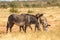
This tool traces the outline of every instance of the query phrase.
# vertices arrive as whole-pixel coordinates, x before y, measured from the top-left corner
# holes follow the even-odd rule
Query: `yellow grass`
[[[37,13],[43,13],[46,18],[47,18],[48,22],[51,26],[50,25],[47,32],[45,31],[38,31],[34,32],[34,29],[32,32],[28,27],[27,32],[27,33],[22,32],[24,31],[20,32],[19,31],[19,27],[15,25],[14,26],[12,30],[14,32],[10,33],[10,31],[7,35],[6,32],[6,27],[7,19],[10,14],[13,14],[9,12],[9,8],[7,9],[0,9],[0,40],[60,40],[60,8],[56,7],[50,7],[46,8],[18,8],[19,11],[20,12],[15,14],[27,13],[28,10],[31,10],[35,12],[33,13],[29,13],[35,15]],[[32,27],[34,26],[33,24]]]
[[[0,40],[60,40],[60,36],[59,32],[37,32],[33,33],[35,32],[23,33],[16,32],[14,33],[10,33],[3,35],[5,34],[2,35],[1,33],[1,37]]]

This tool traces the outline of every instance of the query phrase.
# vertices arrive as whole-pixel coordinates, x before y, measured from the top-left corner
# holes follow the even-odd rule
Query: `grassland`
[[[10,31],[7,35],[6,33],[6,26],[7,20],[9,15],[13,13],[10,13],[9,10],[11,9],[7,8],[9,9],[0,9],[0,40],[60,40],[60,8],[56,7],[49,7],[45,8],[18,8],[19,11],[20,12],[15,14],[27,13],[28,10],[32,10],[34,12],[29,14],[31,14],[35,15],[37,13],[43,13],[46,18],[47,18],[48,22],[51,26],[49,27],[47,32],[45,31],[38,31],[34,32],[34,29],[32,32],[28,27],[27,32],[27,33],[22,32],[24,31],[20,32],[19,31],[19,27],[15,25],[14,26],[12,30],[13,30],[11,34]],[[31,26],[34,27],[34,25]],[[41,29],[42,29],[42,28],[41,27]]]

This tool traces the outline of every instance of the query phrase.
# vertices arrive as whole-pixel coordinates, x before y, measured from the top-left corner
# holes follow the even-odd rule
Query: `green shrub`
[[[28,10],[28,13],[33,13],[33,11],[32,10]]]
[[[0,8],[8,8],[8,5],[6,4],[2,4],[1,3]]]
[[[10,12],[14,13],[18,13],[18,10],[16,8],[12,8],[11,7]]]
[[[16,2],[13,2],[8,4],[10,6],[8,7],[15,8],[16,8],[18,4]]]
[[[25,4],[22,6],[26,7],[30,7],[30,5],[29,4]]]

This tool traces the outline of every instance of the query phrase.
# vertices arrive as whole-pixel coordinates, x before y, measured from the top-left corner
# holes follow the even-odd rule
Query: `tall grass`
[[[34,8],[34,9],[33,8],[21,8],[17,10],[21,11],[21,13],[25,13],[26,12],[27,13],[28,12],[28,9],[30,9],[33,10],[34,13],[31,14],[34,14],[39,12],[40,13],[42,12],[47,14],[44,14],[45,17],[46,17],[48,22],[51,26],[48,28],[49,30],[47,32],[46,31],[36,31],[37,32],[29,31],[29,29],[27,30],[27,33],[24,33],[24,32],[17,32],[16,30],[19,30],[16,27],[15,29],[13,28],[13,30],[12,30],[14,32],[8,33],[6,35],[5,30],[6,30],[6,23],[7,23],[7,19],[8,19],[8,17],[10,14],[9,13],[10,12],[9,9],[0,9],[0,40],[60,40],[60,8],[57,8],[55,7],[54,9],[53,7],[51,8],[51,7],[48,7],[48,8]],[[31,12],[29,12],[30,14]],[[33,25],[32,27],[34,27]],[[17,26],[16,26],[17,27]],[[16,32],[15,32],[16,31]]]
[[[60,32],[56,32],[58,31],[54,32],[53,31],[51,32],[34,32],[24,33],[22,32],[10,33],[4,35],[4,33],[0,38],[0,40],[60,40],[60,33],[59,35]]]

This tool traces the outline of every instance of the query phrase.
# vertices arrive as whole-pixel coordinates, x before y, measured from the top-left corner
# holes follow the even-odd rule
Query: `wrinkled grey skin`
[[[36,17],[41,17],[39,19],[41,25],[42,23],[43,29],[43,30],[47,30],[48,26],[52,26],[48,24],[46,17],[43,16],[43,14],[38,14],[40,13],[36,14]]]

